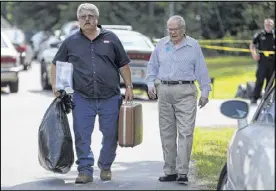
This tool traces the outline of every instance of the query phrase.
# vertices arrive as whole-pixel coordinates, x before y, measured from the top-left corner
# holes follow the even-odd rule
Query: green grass
[[[206,58],[206,61],[209,72],[210,77],[214,77],[215,78],[214,82],[214,86],[212,88],[214,92],[211,92],[209,98],[224,99],[234,98],[239,84],[246,84],[247,81],[255,81],[256,62],[249,56],[229,56],[225,57],[218,57]]]
[[[210,189],[216,189],[216,187],[221,169],[222,169],[226,161],[228,144],[236,128],[230,127],[223,128],[222,126],[218,128],[195,128],[194,135],[193,143],[193,147],[191,159],[195,160],[196,170],[197,177],[201,180],[202,183]]]
[[[224,57],[207,57],[206,60],[207,65],[210,77],[215,77],[214,84],[212,87],[212,90],[209,95],[209,99],[215,98],[216,99],[229,99],[234,98],[239,84],[246,84],[247,81],[255,81],[255,77],[256,67],[257,63],[249,56],[226,56]],[[146,93],[138,90],[134,94],[142,94],[146,95]],[[198,84],[199,83],[195,83],[199,91]],[[197,95],[200,96],[200,93]]]

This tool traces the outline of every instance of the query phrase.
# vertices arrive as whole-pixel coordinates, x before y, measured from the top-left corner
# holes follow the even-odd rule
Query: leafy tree
[[[251,39],[255,31],[263,28],[263,20],[268,17],[275,19],[275,2],[174,2],[174,14],[178,14],[184,17],[187,27],[187,34],[198,39],[216,39],[225,38],[231,36],[238,39]],[[160,38],[166,35],[166,22],[170,16],[169,7],[169,2],[92,2],[100,9],[100,24],[113,24],[132,25],[134,29],[148,36],[153,37]],[[59,29],[65,23],[72,20],[76,20],[76,14],[77,8],[81,2],[21,2],[1,2],[1,15],[13,24],[25,30],[31,31],[46,30],[52,30]]]

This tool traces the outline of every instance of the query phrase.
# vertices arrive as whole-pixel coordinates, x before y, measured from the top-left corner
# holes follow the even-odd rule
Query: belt
[[[161,83],[164,84],[172,85],[181,84],[192,84],[195,82],[193,81],[165,81],[161,80]]]

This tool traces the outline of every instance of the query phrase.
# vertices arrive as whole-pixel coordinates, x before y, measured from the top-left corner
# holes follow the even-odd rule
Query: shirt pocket
[[[96,54],[104,56],[110,56],[112,54],[113,50],[111,42],[110,41],[107,43],[103,43],[102,41],[102,43],[97,45],[94,49]]]
[[[158,56],[160,64],[162,65],[163,64],[167,64],[165,63],[171,62],[171,58],[170,57],[172,56],[171,53],[167,53],[166,51],[162,50],[161,50]]]
[[[107,59],[110,61],[114,62],[115,60],[115,53],[112,45],[110,41],[109,43],[104,43],[96,48],[93,49],[96,51],[94,51],[96,55],[97,55],[102,58]]]

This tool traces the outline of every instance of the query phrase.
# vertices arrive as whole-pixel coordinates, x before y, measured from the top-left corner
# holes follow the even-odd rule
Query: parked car
[[[147,65],[151,55],[154,49],[154,46],[148,37],[138,32],[130,30],[110,29],[112,31],[116,34],[122,43],[124,48],[128,55],[131,61],[130,63],[130,67],[132,75],[132,80],[133,86],[136,90],[137,89],[143,90],[147,92],[147,85],[144,79],[147,73]],[[123,82],[122,76],[120,80],[120,85],[122,88],[125,87],[124,80]]]
[[[71,34],[71,32],[75,30],[75,29],[79,29],[79,23],[76,21],[70,21],[66,23],[61,26],[60,34],[59,37],[61,41],[62,39],[62,41]]]
[[[49,36],[45,36],[43,40],[43,41],[40,42],[38,51],[36,59],[40,64],[43,58],[43,52],[47,49],[51,48],[51,44],[54,43],[58,42],[61,40],[53,34],[49,34]]]
[[[43,45],[43,52],[42,50],[39,52],[37,60],[41,63],[41,85],[44,90],[48,90],[51,89],[51,83],[50,70],[52,61],[54,57],[57,52],[59,47],[63,41],[66,38],[70,35],[74,33],[77,30],[72,24],[69,31],[68,29],[67,31],[68,25],[64,25],[64,26],[61,31],[61,33],[59,37],[55,36],[49,37],[49,39],[40,45],[42,47]],[[67,34],[66,35],[66,36],[63,35]],[[62,39],[64,39],[63,40],[59,40]]]
[[[275,79],[273,75],[273,84],[266,92],[253,117],[251,122],[247,124],[248,106],[246,102],[238,100],[232,100],[224,102],[221,106],[221,111],[224,115],[234,119],[238,119],[238,127],[231,140],[228,148],[227,157],[227,162],[222,169],[217,186],[217,190],[275,190]]]
[[[154,46],[149,38],[142,34],[136,31],[133,31],[131,27],[127,26],[115,25],[102,25],[102,27],[115,33],[121,41],[131,61],[130,67],[132,74],[132,82],[135,89],[139,89],[147,92],[147,87],[146,83],[144,79],[147,73],[147,64],[150,58],[151,54],[154,49]],[[41,82],[43,89],[50,89],[50,66],[53,59],[55,55],[58,50],[58,46],[62,43],[53,43],[51,48],[45,50],[42,57],[41,62]],[[122,77],[120,83],[121,89],[125,87]],[[159,81],[156,81],[156,85],[158,85]],[[71,35],[72,33],[68,34]]]
[[[11,28],[12,27],[11,23],[7,20],[1,15],[1,29],[6,28]]]
[[[48,38],[47,35],[46,31],[39,31],[35,33],[31,38],[31,42],[34,53],[34,59],[37,59],[37,57],[39,50],[39,46],[41,42],[47,38]]]
[[[18,53],[6,35],[1,31],[1,87],[9,86],[10,90],[11,93],[15,93],[18,92],[19,82],[18,72],[22,70],[24,68],[23,67],[20,63],[19,55]]]
[[[24,32],[20,29],[14,27],[12,28],[5,28],[0,30],[5,33],[16,49],[17,51],[20,55],[20,64],[23,65],[24,70],[27,70],[31,65],[33,58],[33,50],[31,44],[30,44],[26,41]]]

